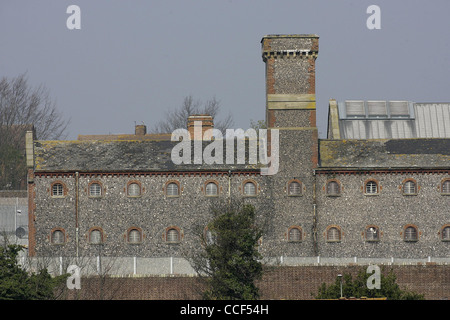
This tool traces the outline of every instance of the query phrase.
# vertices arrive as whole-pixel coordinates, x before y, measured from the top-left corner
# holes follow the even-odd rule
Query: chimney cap
[[[146,125],[142,124],[143,125],[135,125],[135,135],[144,135],[148,132],[147,131]]]

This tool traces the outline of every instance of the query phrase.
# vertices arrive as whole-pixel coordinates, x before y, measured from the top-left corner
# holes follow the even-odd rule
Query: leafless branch
[[[212,116],[214,121],[214,127],[225,133],[225,130],[232,127],[234,123],[231,113],[224,118],[219,119],[218,115],[219,115],[221,107],[220,105],[220,101],[214,97],[203,103],[199,100],[196,100],[190,95],[185,97],[181,106],[177,109],[172,109],[167,111],[164,119],[157,123],[152,130],[153,133],[170,133],[179,128],[186,128],[188,116],[195,114],[207,114]]]

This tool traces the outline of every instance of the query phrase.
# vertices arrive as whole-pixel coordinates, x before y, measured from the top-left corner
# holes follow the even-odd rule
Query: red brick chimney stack
[[[209,129],[213,129],[214,125],[212,116],[205,114],[198,114],[196,115],[192,115],[188,117],[187,122],[187,128],[189,133],[192,140],[199,138],[205,140],[211,140],[212,136],[212,132],[211,131],[207,134],[205,136],[205,132]],[[196,128],[196,126],[202,127],[201,128],[201,133],[201,137],[195,137],[194,134],[194,128]],[[200,132],[197,128],[198,132]]]

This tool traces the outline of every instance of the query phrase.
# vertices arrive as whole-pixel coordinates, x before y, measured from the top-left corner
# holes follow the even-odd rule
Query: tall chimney
[[[187,128],[189,133],[192,140],[200,138],[200,139],[207,140],[211,140],[212,136],[212,130],[205,134],[205,132],[209,129],[213,129],[214,125],[212,116],[205,114],[200,114],[196,115],[192,115],[188,117],[187,122]],[[197,128],[198,127],[197,132],[201,133],[201,137],[196,137],[194,136],[195,128]]]
[[[146,134],[147,133],[146,126],[147,125],[136,125],[135,128],[135,135],[142,136]]]

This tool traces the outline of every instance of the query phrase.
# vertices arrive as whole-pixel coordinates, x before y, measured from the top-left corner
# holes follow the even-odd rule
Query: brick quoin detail
[[[28,234],[28,253],[30,257],[35,256],[36,238],[36,230],[34,222],[35,218],[35,211],[36,207],[35,200],[35,193],[34,174],[32,169],[28,169]]]
[[[309,85],[308,94],[315,94],[315,60],[314,58],[310,58],[309,61],[310,64],[308,69],[309,79]]]

